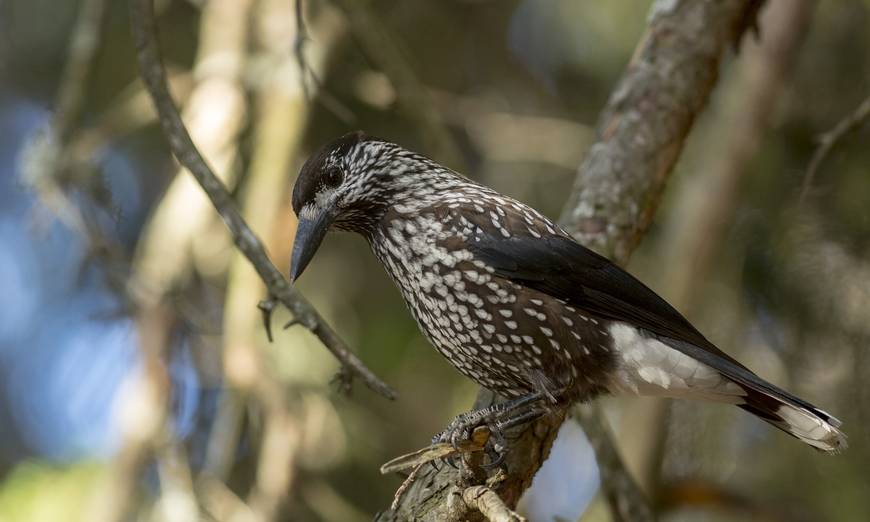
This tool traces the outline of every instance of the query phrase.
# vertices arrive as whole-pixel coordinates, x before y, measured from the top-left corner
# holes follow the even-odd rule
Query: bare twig
[[[525,522],[525,518],[512,511],[496,493],[491,489],[485,486],[472,486],[464,490],[461,495],[462,500],[468,508],[479,511],[486,519],[492,522]],[[460,520],[464,520],[463,516]]]
[[[223,184],[214,174],[194,145],[167,88],[166,76],[156,39],[152,0],[131,0],[131,24],[136,46],[141,75],[154,101],[162,125],[172,151],[180,163],[188,169],[206,193],[231,233],[235,245],[250,261],[267,287],[270,294],[288,308],[308,329],[314,333],[351,374],[362,379],[367,386],[388,398],[395,398],[395,391],[377,377],[349,350],[347,346],[302,296],[290,286],[268,257],[261,242],[244,221]]]
[[[401,45],[373,12],[370,2],[359,0],[332,0],[347,16],[353,33],[371,59],[389,78],[395,87],[398,104],[405,113],[415,120],[423,132],[422,138],[434,157],[452,168],[461,170],[464,164],[461,152],[429,97],[427,90],[415,73],[411,64],[401,51]]]
[[[307,78],[310,76],[315,85],[319,87],[321,84],[320,80],[305,58],[304,47],[308,40],[303,11],[304,4],[304,0],[295,0],[296,37],[294,43],[294,54],[301,73],[300,76],[300,83],[306,100],[311,100],[311,94],[308,87]]]
[[[250,61],[248,50],[253,0],[213,0],[203,5],[200,15],[196,56],[191,70],[192,85],[186,97],[174,89],[170,90],[178,103],[188,132],[203,156],[208,157],[213,171],[230,190],[235,190],[239,181],[239,169],[233,167],[239,164],[239,139],[247,123],[249,111],[244,84],[244,75]],[[221,234],[212,205],[193,177],[187,174],[181,165],[173,169],[169,186],[156,204],[137,242],[132,281],[141,301],[154,302],[187,285],[191,274],[197,271],[219,271],[221,267],[209,264],[226,258],[207,254],[232,251],[230,235]],[[156,111],[150,94],[140,80],[138,84],[143,92],[143,99],[151,112]]]
[[[573,413],[575,420],[580,423],[595,452],[603,492],[609,503],[614,520],[636,522],[651,521],[655,519],[651,506],[628,470],[613,441],[613,435],[608,426],[603,412],[598,404],[590,404],[577,406]]]
[[[316,99],[325,108],[345,124],[350,126],[356,122],[356,115],[352,110],[333,94],[326,90],[314,67],[312,67],[305,55],[305,46],[310,41],[304,15],[304,0],[295,0],[294,4],[296,27],[293,49],[295,59],[300,72],[299,80],[305,99],[310,102]],[[319,93],[315,96],[312,92],[308,81],[309,77]]]
[[[148,94],[139,81],[134,81],[120,92],[95,119],[89,127],[79,127],[68,141],[68,163],[72,165],[80,165],[92,158],[102,149],[156,120],[156,116]],[[170,89],[183,99],[189,94],[193,82],[190,73],[169,70]]]
[[[67,57],[56,98],[57,102],[52,120],[45,132],[32,138],[26,149],[27,161],[22,162],[22,176],[24,181],[33,188],[44,204],[69,228],[85,237],[88,233],[86,224],[75,206],[64,192],[62,180],[64,174],[69,171],[69,144],[72,133],[78,124],[85,99],[86,88],[96,51],[99,45],[107,0],[87,0],[82,3],[72,31]]]
[[[70,43],[67,60],[64,68],[53,125],[55,134],[61,143],[65,143],[68,139],[73,128],[79,118],[84,98],[86,84],[92,65],[94,56],[100,41],[101,27],[105,12],[106,0],[87,0],[82,3]]]
[[[870,117],[870,96],[868,96],[853,112],[840,121],[830,130],[819,137],[819,144],[812,157],[805,175],[800,196],[800,201],[804,200],[810,189],[821,165],[830,153],[834,146],[845,136],[861,127]]]
[[[271,321],[272,315],[277,305],[276,301],[271,299],[267,299],[259,302],[257,306],[261,312],[263,321],[263,325],[269,342],[273,342],[273,337],[271,325]],[[283,328],[287,330],[287,325]]]
[[[412,470],[400,486],[395,492],[393,501],[390,507],[391,510],[396,510],[402,498],[406,491],[414,482],[425,463],[421,463],[412,469]]]

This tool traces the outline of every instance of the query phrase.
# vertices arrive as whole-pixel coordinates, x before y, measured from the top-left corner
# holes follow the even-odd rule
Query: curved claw
[[[484,451],[489,458],[490,462],[481,466],[487,470],[495,469],[500,466],[505,461],[506,455],[506,437],[498,422],[486,425],[490,432],[489,440],[488,440]]]
[[[460,466],[456,463],[457,458],[461,458],[461,454],[453,454],[448,456],[443,459],[447,464],[455,470],[458,471],[460,470]]]
[[[506,453],[493,448],[492,452],[487,452],[490,459],[490,462],[480,465],[484,470],[489,471],[497,468],[501,466],[504,462],[506,458]]]

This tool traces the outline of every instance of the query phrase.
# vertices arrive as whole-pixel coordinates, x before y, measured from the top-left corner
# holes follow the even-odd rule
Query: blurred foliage
[[[49,522],[61,520],[82,520],[86,511],[86,504],[92,493],[100,470],[100,464],[83,462],[75,465],[59,467],[41,463],[25,463],[19,465],[6,476],[0,490],[0,520],[42,522]]]

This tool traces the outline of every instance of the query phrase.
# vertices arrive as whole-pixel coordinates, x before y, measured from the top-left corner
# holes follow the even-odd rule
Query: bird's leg
[[[533,404],[528,409],[521,411],[514,410],[511,414],[498,420],[496,423],[489,442],[485,450],[489,458],[489,463],[481,466],[485,469],[493,469],[501,465],[505,458],[506,454],[507,441],[504,433],[511,428],[522,425],[535,420],[550,412],[551,408],[547,405]]]
[[[539,392],[533,392],[513,400],[460,414],[450,423],[446,429],[433,438],[433,443],[449,443],[456,448],[464,441],[469,440],[474,429],[479,426],[486,426],[490,433],[490,437],[484,449],[489,458],[490,463],[483,467],[490,468],[499,466],[504,459],[504,451],[506,447],[505,430],[519,425],[539,417],[549,410],[545,403],[550,399],[545,395]]]
[[[498,421],[505,417],[509,417],[510,413],[541,400],[545,397],[541,393],[535,392],[512,400],[463,413],[454,418],[445,430],[433,437],[432,442],[437,443],[449,442],[456,448],[461,441],[469,440],[471,433],[476,427],[486,425],[490,430],[491,434],[495,433]]]

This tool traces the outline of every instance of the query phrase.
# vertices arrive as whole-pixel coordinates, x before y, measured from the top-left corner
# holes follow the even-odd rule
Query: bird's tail
[[[842,425],[839,420],[820,409],[758,378],[759,383],[748,383],[742,379],[737,383],[745,390],[744,403],[737,405],[741,408],[752,413],[765,421],[820,451],[833,454],[843,451],[847,446],[846,435],[838,428]]]
[[[730,394],[725,402],[731,402],[818,450],[831,454],[839,453],[847,448],[846,435],[839,429],[841,421],[811,404],[764,380],[732,359],[726,357],[716,356],[709,351],[684,342],[668,339],[668,343],[677,348],[684,353],[714,368],[723,376],[741,388],[743,393]]]

